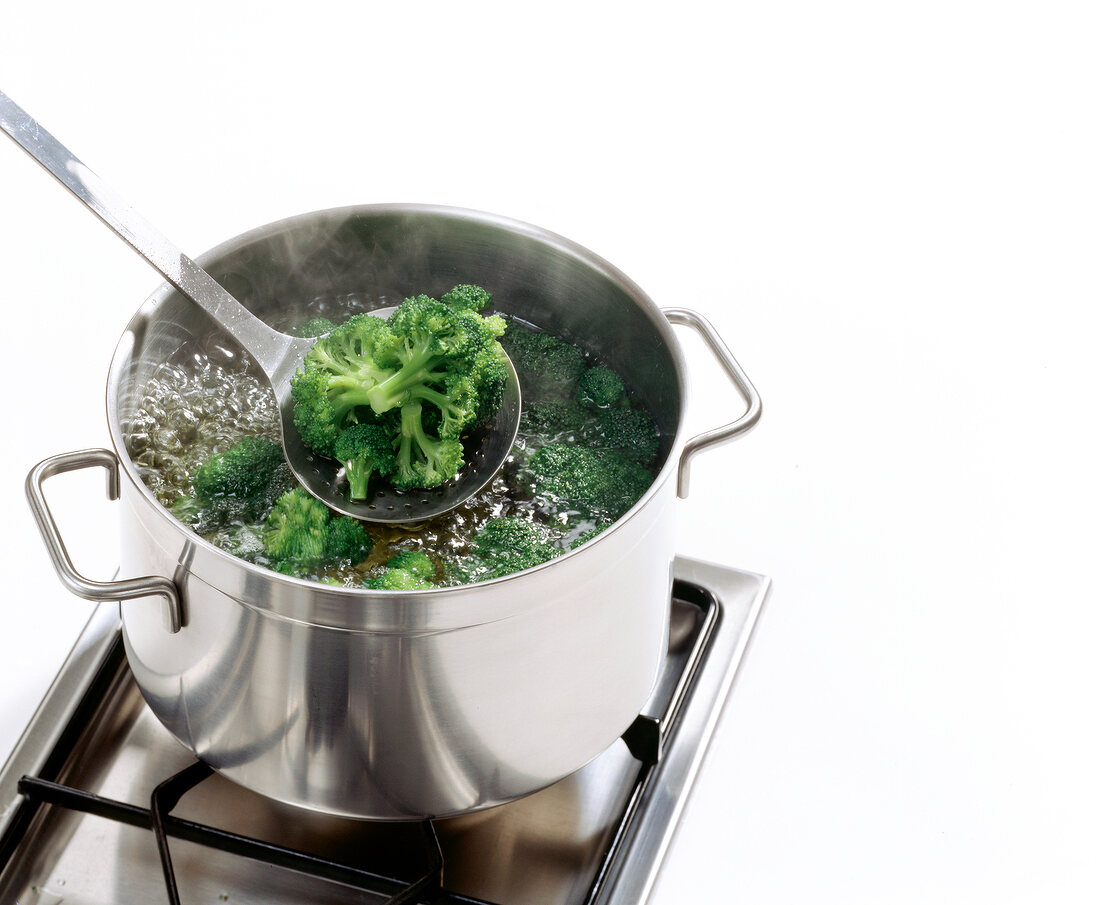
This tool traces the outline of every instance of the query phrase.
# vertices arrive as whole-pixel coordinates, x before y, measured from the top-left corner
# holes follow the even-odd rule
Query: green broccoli
[[[370,478],[375,475],[385,476],[391,473],[395,465],[393,443],[388,431],[378,424],[354,424],[341,434],[334,445],[334,457],[343,463],[349,484],[349,499],[354,500],[366,500]]]
[[[191,526],[200,534],[206,534],[235,523],[256,521],[263,518],[279,497],[295,485],[295,480],[284,458],[281,445],[265,438],[245,437],[223,453],[213,455],[196,468],[192,476],[193,496],[183,496],[172,505],[172,512],[181,521]]]
[[[380,362],[392,360],[392,352],[397,341],[384,320],[368,313],[354,316],[318,341],[306,356],[303,368],[292,377],[292,392],[295,403],[294,422],[305,444],[319,454],[333,456],[335,443],[344,430],[356,423],[377,420],[366,394],[366,390],[393,373]]]
[[[596,526],[586,530],[568,544],[570,549],[576,549],[603,532],[606,528],[610,526],[610,521]]]
[[[346,516],[333,517],[329,509],[321,502],[299,487],[281,496],[268,516],[262,536],[264,548],[276,571],[300,575],[302,571],[343,560],[359,561],[366,557],[374,544],[359,522]]]
[[[387,562],[384,571],[366,582],[367,587],[374,590],[421,590],[436,587],[430,579],[435,574],[435,566],[428,554],[418,550],[406,550],[397,554]]]
[[[334,322],[327,318],[323,317],[315,317],[300,325],[291,331],[292,335],[304,338],[315,337],[319,337],[332,331],[336,326]]]
[[[614,408],[601,412],[596,423],[592,438],[594,445],[620,452],[629,458],[644,465],[649,465],[654,461],[659,447],[659,437],[656,425],[646,412],[639,409],[627,408]]]
[[[588,519],[615,521],[637,502],[652,482],[652,477],[647,469],[614,450],[551,444],[536,451],[527,462],[527,472],[536,494],[561,507],[573,510]]]
[[[433,487],[454,476],[463,464],[461,441],[462,433],[491,419],[501,404],[508,372],[499,340],[507,325],[499,316],[483,317],[474,310],[487,302],[488,294],[474,286],[458,286],[439,301],[423,295],[407,299],[385,321],[370,315],[357,315],[322,338],[306,356],[303,368],[292,380],[296,424],[305,443],[318,453],[334,456],[337,439],[353,424],[376,424],[389,434],[397,457],[391,481],[401,487]]]
[[[457,474],[464,463],[464,451],[461,441],[455,438],[435,438],[425,430],[422,418],[422,406],[418,403],[401,407],[399,444],[395,456],[395,465],[389,479],[394,486],[405,489],[424,488],[437,486]]]
[[[521,418],[520,430],[527,433],[553,437],[562,434],[579,434],[593,417],[589,412],[576,403],[568,400],[549,399],[526,404]]]
[[[458,309],[464,309],[476,312],[483,310],[491,301],[491,295],[483,287],[467,284],[463,284],[454,287],[453,289],[441,296],[440,300],[446,304]]]
[[[596,366],[586,370],[579,379],[577,389],[577,399],[583,404],[593,408],[605,409],[616,404],[624,397],[624,385],[621,379],[614,371],[604,366]]]
[[[421,550],[406,550],[396,553],[386,564],[386,568],[401,569],[421,578],[428,578],[435,574],[435,564],[427,553]]]
[[[573,394],[578,381],[586,366],[584,356],[580,349],[551,334],[523,328],[511,329],[502,342],[516,369],[525,402],[551,398],[568,398]]]
[[[366,581],[365,586],[372,590],[424,590],[436,587],[433,583],[410,572],[400,569],[387,569],[377,576]]]
[[[558,533],[548,528],[517,517],[503,517],[489,520],[475,535],[472,552],[447,563],[446,571],[448,579],[455,584],[463,584],[492,579],[533,567],[561,555],[563,551]]]

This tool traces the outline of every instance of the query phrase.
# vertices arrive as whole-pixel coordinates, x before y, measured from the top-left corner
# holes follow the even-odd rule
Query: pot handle
[[[762,404],[759,394],[714,327],[705,317],[691,309],[672,307],[661,310],[671,324],[692,327],[702,338],[736,388],[744,398],[748,406],[744,414],[732,422],[697,435],[686,441],[679,462],[677,493],[680,498],[685,498],[688,493],[690,460],[697,453],[707,448],[736,439],[756,425],[762,413]]]
[[[53,564],[63,584],[76,595],[95,601],[132,599],[152,595],[164,596],[167,601],[168,628],[170,632],[178,632],[182,625],[182,608],[178,590],[174,582],[166,577],[154,576],[105,582],[88,579],[79,573],[72,563],[52,514],[46,502],[42,486],[45,480],[54,475],[95,466],[103,466],[107,471],[107,495],[112,501],[119,498],[119,462],[114,452],[107,449],[89,449],[51,456],[34,466],[28,475],[25,486],[30,507]]]

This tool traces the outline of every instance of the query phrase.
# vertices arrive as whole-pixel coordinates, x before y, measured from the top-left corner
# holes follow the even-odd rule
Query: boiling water
[[[158,367],[146,385],[135,415],[123,425],[128,451],[146,485],[162,505],[170,508],[178,499],[192,493],[191,475],[199,464],[247,436],[280,440],[278,411],[272,390],[244,352],[215,331],[200,342],[185,345],[173,360]],[[308,576],[356,586],[399,550],[424,549],[437,561],[469,552],[470,539],[491,517],[514,516],[566,530],[560,541],[564,553],[568,545],[596,523],[577,520],[576,514],[548,508],[545,500],[534,500],[518,474],[526,457],[541,444],[572,441],[569,435],[554,437],[529,435],[521,431],[504,467],[487,487],[456,510],[423,523],[399,525],[365,524],[375,543],[371,554],[363,563],[349,564]],[[354,313],[388,305],[384,299],[367,303],[352,294],[336,300],[314,300],[304,318],[327,317],[339,323]],[[230,550],[231,531],[219,531],[204,537],[216,545]],[[290,330],[290,323],[271,323],[277,329]],[[245,526],[259,535],[262,524]],[[270,564],[261,556],[256,561],[263,565]],[[436,579],[444,579],[441,566]]]

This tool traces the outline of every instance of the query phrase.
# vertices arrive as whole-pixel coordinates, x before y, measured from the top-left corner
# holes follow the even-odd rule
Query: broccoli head
[[[365,581],[365,585],[368,589],[396,591],[401,590],[424,590],[436,587],[432,582],[403,569],[387,568],[378,575]]]
[[[614,408],[601,412],[597,420],[592,439],[597,446],[618,451],[627,457],[648,466],[654,461],[659,447],[659,437],[656,425],[647,413],[639,409],[625,408]]]
[[[504,346],[517,370],[525,401],[552,398],[569,398],[573,393],[579,379],[585,368],[585,359],[580,349],[551,334],[527,329],[514,329],[509,331],[503,342]]]
[[[561,434],[579,434],[592,418],[591,414],[575,402],[558,399],[547,399],[526,404],[521,419],[520,429],[526,433],[537,434],[545,436],[555,436]]]
[[[375,475],[386,476],[394,469],[395,459],[392,439],[388,431],[376,423],[361,423],[352,425],[339,436],[334,446],[334,457],[343,463],[349,484],[349,496],[351,500],[366,500],[370,478]]]
[[[475,535],[472,553],[447,563],[446,573],[452,583],[463,584],[492,579],[533,567],[556,557],[565,551],[558,543],[560,539],[556,531],[517,517],[503,517],[489,520]]]
[[[624,385],[621,379],[614,371],[604,366],[596,366],[586,370],[579,379],[577,387],[577,397],[580,402],[592,408],[605,409],[618,403],[624,395]]]
[[[376,590],[421,590],[435,587],[430,578],[435,574],[435,565],[425,552],[417,550],[407,550],[397,554],[388,561],[383,571],[365,583],[368,588]]]
[[[336,326],[334,322],[327,318],[323,317],[315,317],[300,325],[291,331],[292,335],[304,338],[315,337],[319,337],[332,331]]]
[[[463,309],[478,312],[488,306],[491,301],[491,295],[483,287],[467,284],[463,284],[454,287],[453,289],[441,296],[441,301],[456,309]]]
[[[400,487],[433,487],[454,476],[463,463],[460,439],[466,430],[489,421],[500,407],[508,372],[499,340],[507,325],[499,316],[483,317],[476,312],[488,302],[488,293],[474,286],[458,286],[439,300],[422,295],[406,299],[385,321],[370,315],[357,315],[318,341],[292,381],[296,424],[304,442],[317,453],[338,457],[336,445],[344,431],[356,424],[375,424],[388,433],[396,455],[391,482]]]
[[[279,497],[296,484],[284,457],[281,445],[265,438],[245,437],[226,451],[212,456],[196,468],[192,476],[193,496],[181,497],[172,507],[173,514],[181,521],[193,527],[202,535],[237,522],[253,522],[263,518]]]
[[[384,362],[392,362],[392,353],[397,341],[383,319],[367,314],[354,316],[319,340],[305,357],[302,368],[292,379],[292,394],[295,401],[294,422],[305,444],[319,454],[333,456],[337,439],[351,424],[377,420],[366,394],[368,389],[393,373]]]
[[[435,566],[430,556],[422,550],[404,550],[392,556],[386,564],[387,568],[404,570],[420,578],[430,578],[435,572]]]
[[[535,493],[547,498],[562,507],[573,510],[588,518],[611,521],[618,519],[637,502],[652,482],[652,476],[644,467],[615,450],[551,444],[536,451],[528,460],[527,469]]]
[[[275,570],[298,575],[304,570],[344,560],[361,560],[368,555],[373,546],[373,541],[359,522],[346,516],[333,518],[329,508],[300,488],[296,488],[279,498],[269,515],[262,536],[264,550],[273,562]]]
[[[575,549],[581,546],[601,533],[609,527],[610,523],[604,523],[586,530],[573,540],[569,545],[569,549]]]

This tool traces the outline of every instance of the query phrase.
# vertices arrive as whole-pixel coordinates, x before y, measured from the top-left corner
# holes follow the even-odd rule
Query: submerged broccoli
[[[237,442],[224,453],[213,455],[199,466],[192,475],[194,495],[180,498],[172,507],[173,514],[181,521],[192,526],[202,535],[237,522],[253,522],[263,518],[278,498],[296,484],[284,457],[280,444],[264,438],[246,437]]]
[[[611,369],[601,365],[587,369],[579,379],[577,389],[577,395],[578,401],[593,408],[604,409],[614,405],[620,401],[624,394],[624,385],[620,377]]]
[[[528,460],[527,467],[535,493],[564,508],[574,510],[587,518],[610,521],[618,519],[637,502],[652,482],[652,475],[642,466],[615,450],[551,444],[536,451]]]
[[[423,295],[407,299],[385,321],[370,315],[357,315],[321,339],[305,357],[303,369],[292,379],[296,424],[306,444],[323,455],[335,455],[337,439],[353,424],[377,424],[389,434],[397,457],[391,481],[401,487],[433,487],[454,476],[463,463],[460,438],[466,430],[491,420],[501,403],[508,369],[498,340],[507,326],[499,316],[483,317],[476,310],[488,303],[488,293],[474,286],[458,286],[439,301]]]
[[[575,549],[581,546],[601,533],[609,527],[610,523],[605,523],[596,526],[585,531],[568,544],[570,549]]]
[[[359,522],[346,516],[333,517],[325,505],[299,487],[281,496],[268,516],[262,538],[265,551],[272,561],[274,570],[296,575],[324,564],[334,564],[341,560],[363,560],[373,547],[373,541]]]
[[[592,439],[595,445],[620,452],[631,459],[645,465],[651,464],[655,458],[659,447],[659,437],[656,425],[647,413],[639,409],[625,408],[616,408],[601,412],[597,420]]]
[[[343,463],[349,484],[349,499],[354,500],[366,500],[369,481],[373,475],[385,476],[392,472],[395,462],[392,438],[388,432],[378,424],[354,424],[341,434],[334,445],[334,457]]]
[[[386,564],[386,568],[401,569],[421,578],[430,578],[435,572],[435,566],[430,556],[422,550],[405,550],[394,555]]]
[[[335,323],[329,319],[324,317],[315,317],[300,325],[291,331],[292,335],[303,338],[318,337],[328,333],[336,327]]]
[[[453,584],[471,583],[500,577],[533,567],[556,557],[564,552],[558,534],[550,529],[516,517],[503,517],[489,520],[476,534],[472,553],[447,564],[447,575]]]
[[[431,559],[425,552],[408,550],[398,553],[387,562],[384,571],[365,582],[368,588],[376,590],[421,590],[436,587],[429,579],[435,574],[435,566]]]
[[[568,400],[549,399],[526,404],[519,427],[523,432],[551,436],[562,434],[578,434],[593,417],[589,412],[576,403]]]
[[[514,329],[509,332],[503,343],[517,371],[525,401],[553,398],[567,398],[571,396],[585,367],[584,355],[577,347],[551,334],[524,329]]]

